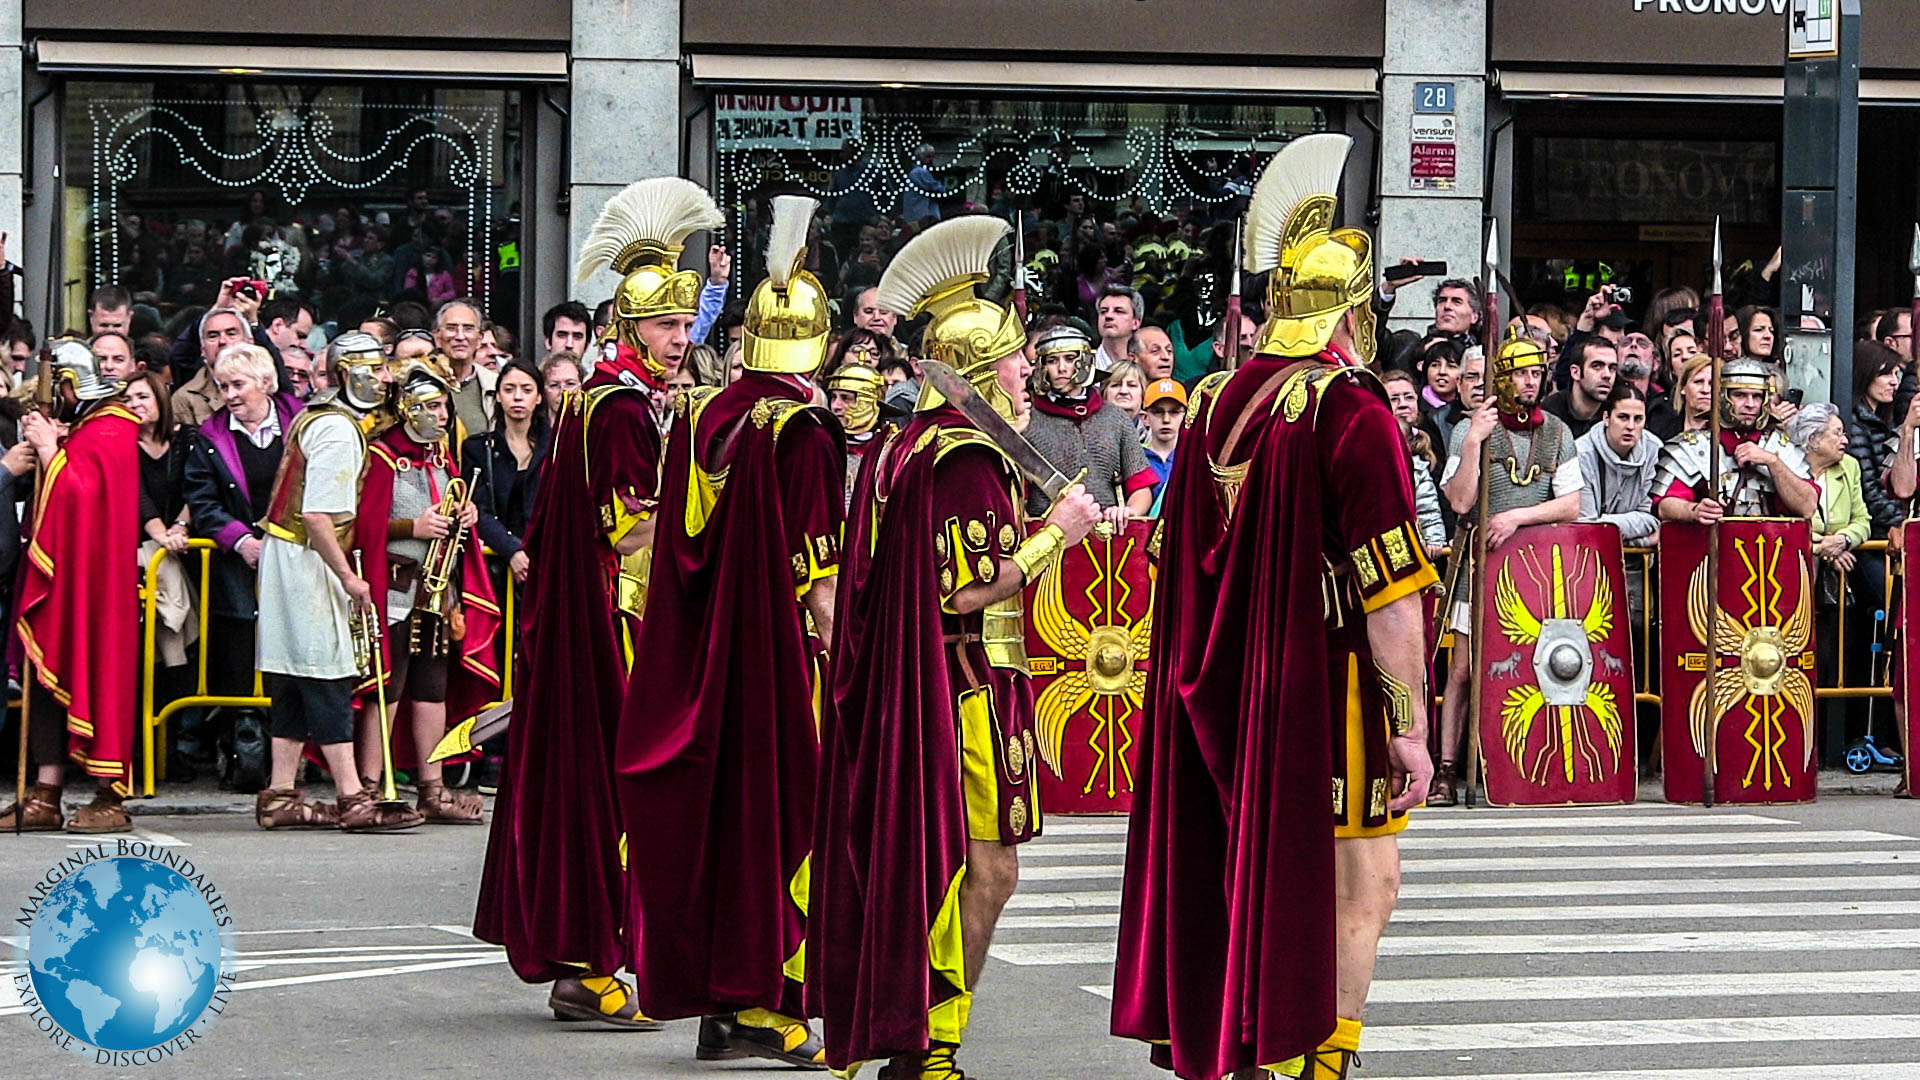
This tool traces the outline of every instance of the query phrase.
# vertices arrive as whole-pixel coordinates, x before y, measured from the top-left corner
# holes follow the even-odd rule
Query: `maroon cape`
[[[549,463],[540,485],[525,547],[531,561],[504,784],[496,800],[474,925],[477,938],[504,945],[514,972],[529,983],[579,975],[582,968],[608,975],[626,963],[622,942],[623,856],[611,761],[627,674],[612,604],[616,562],[602,523],[614,497],[633,505],[639,491],[651,498],[660,441],[645,394],[594,378],[585,391],[568,395],[561,408]]]
[[[477,530],[470,530],[462,548],[458,589],[467,629],[461,641],[448,643],[454,664],[449,669],[446,706],[449,726],[467,719],[498,698],[501,683],[494,641],[502,619],[486,567]],[[394,482],[402,460],[411,468],[423,468],[433,449],[420,445],[399,428],[393,428],[371,442],[354,527],[354,544],[362,556],[365,579],[375,584],[373,595],[382,626],[390,628],[381,641],[388,704],[398,702],[392,680],[394,650],[409,643],[395,640],[386,608],[390,567],[387,550],[387,526],[391,513]],[[434,748],[412,746],[411,729],[396,722],[393,738],[396,767],[407,768]],[[372,676],[357,689],[356,708],[374,701]],[[436,501],[445,491],[434,490]]]
[[[138,536],[138,420],[118,400],[96,406],[73,425],[58,454],[47,467],[32,522],[32,534],[19,583],[18,636],[39,683],[33,693],[49,692],[67,709],[68,753],[93,777],[108,781],[121,796],[131,794],[135,699],[140,661],[139,612],[135,599],[141,571],[130,551]]]
[[[628,879],[630,941],[640,1005],[649,1016],[664,1019],[764,1008],[792,1017],[804,1016],[799,978],[818,748],[812,644],[797,595],[837,566],[841,521],[842,450],[838,424],[826,410],[803,405],[808,395],[790,380],[752,372],[718,393],[689,392],[666,451],[647,610],[636,650],[647,662],[632,674],[615,759],[626,832],[646,857],[630,862]],[[705,476],[695,480],[695,453]],[[705,478],[723,474],[724,487]]]
[[[1024,531],[1009,485],[1017,479],[1004,457],[949,408],[918,416],[865,455],[849,515],[838,586],[830,700],[823,713],[807,946],[807,1007],[822,1020],[829,1065],[836,1069],[929,1048],[930,1011],[940,1006],[945,1023],[964,1022],[965,993],[956,956],[942,960],[929,945],[957,876],[964,867],[969,829],[961,786],[955,664],[963,662],[994,690],[994,706],[1005,731],[1019,739],[1030,729],[1032,702],[1026,677],[987,666],[979,652],[980,616],[942,616],[942,579],[976,556],[949,540],[949,520],[996,523],[979,538],[1005,554]],[[1002,798],[1003,843],[1025,838],[1036,825],[1018,799]],[[976,638],[962,662],[948,648],[949,620],[963,624]],[[1005,779],[1008,766],[1003,747],[994,752]],[[941,937],[958,938],[954,923]]]
[[[1354,378],[1312,379],[1299,403],[1276,402],[1272,380],[1289,362],[1261,355],[1236,372],[1212,401],[1197,401],[1165,494],[1150,667],[1122,903],[1113,1013],[1114,1034],[1157,1042],[1153,1059],[1188,1080],[1212,1080],[1244,1068],[1273,1065],[1314,1049],[1333,1031],[1335,1018],[1334,853],[1328,790],[1346,707],[1330,691],[1346,685],[1345,660],[1331,644],[1323,607],[1323,569],[1406,524],[1411,515],[1411,487],[1397,426],[1382,398]],[[1226,514],[1210,464],[1251,462],[1233,514]],[[1254,417],[1230,462],[1220,458],[1227,432],[1246,409]]]

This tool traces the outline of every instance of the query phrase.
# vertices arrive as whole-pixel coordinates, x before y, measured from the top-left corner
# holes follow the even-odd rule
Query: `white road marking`
[[[1507,814],[1433,817],[1415,814],[1404,837],[1439,830],[1564,830],[1613,827],[1640,828],[1683,825],[1694,828],[1763,826],[1799,826],[1797,821],[1746,814],[1712,814],[1695,812],[1654,814],[1648,813],[1620,816],[1605,815],[1540,817],[1536,816],[1514,817]]]
[[[1412,874],[1469,872],[1498,873],[1542,871],[1603,871],[1612,872],[1662,870],[1692,871],[1771,867],[1854,866],[1904,864],[1920,868],[1920,851],[1877,851],[1856,851],[1689,853],[1642,855],[1539,856],[1506,858],[1498,857],[1410,858],[1403,860],[1403,873]],[[1030,876],[1023,866],[1022,877]],[[1113,877],[1121,873],[1116,866]]]
[[[1392,917],[1395,925],[1427,923],[1519,923],[1549,921],[1640,921],[1653,920],[1804,917],[1826,919],[1868,916],[1909,916],[1915,914],[1915,904],[1910,900],[1893,901],[1749,902],[1687,904],[1636,904],[1511,907],[1399,908]],[[997,924],[1002,929],[1118,927],[1118,910],[1038,915],[1007,915]]]
[[[465,956],[422,963],[363,969],[346,970],[260,980],[238,980],[232,984],[235,991],[250,991],[281,987],[402,975],[506,963],[506,955],[502,952],[485,956]],[[0,1017],[28,1012],[26,1006],[19,1004],[20,999],[12,981],[0,985],[0,1001],[10,1002],[0,1009]]]
[[[1473,1051],[1595,1046],[1636,1046],[1803,1041],[1920,1040],[1920,1014],[1877,1015],[1848,1015],[1561,1021],[1474,1024],[1371,1026],[1366,1029],[1367,1053],[1389,1053],[1401,1051]],[[1796,1069],[1783,1075],[1800,1076]]]
[[[1796,1080],[1886,1080],[1890,1077],[1920,1076],[1920,1061],[1853,1064],[1793,1064],[1789,1069],[1778,1065],[1744,1067],[1581,1072],[1476,1074],[1477,1080],[1783,1080],[1786,1076]],[[1368,1080],[1402,1080],[1394,1077],[1370,1078]],[[1405,1080],[1422,1080],[1408,1076]]]
[[[1920,873],[1901,875],[1875,875],[1819,877],[1769,877],[1632,879],[1402,884],[1400,901],[1479,899],[1510,897],[1582,896],[1591,897],[1614,895],[1641,898],[1657,894],[1756,893],[1816,891],[1920,891]],[[1402,906],[1400,912],[1413,910]]]
[[[1776,832],[1722,834],[1661,832],[1646,834],[1612,832],[1572,835],[1470,837],[1466,836],[1423,836],[1411,833],[1402,834],[1400,846],[1403,852],[1416,853],[1454,850],[1511,849],[1618,848],[1858,843],[1900,843],[1920,844],[1920,839],[1888,833],[1864,830],[1784,830]]]

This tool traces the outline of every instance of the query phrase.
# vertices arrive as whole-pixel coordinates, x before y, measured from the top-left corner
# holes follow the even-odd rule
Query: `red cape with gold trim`
[[[501,617],[476,530],[470,530],[460,552],[460,600],[467,628],[461,641],[448,643],[454,662],[449,669],[446,706],[448,726],[461,722],[500,697],[500,679],[495,640]],[[370,584],[382,626],[390,629],[381,638],[388,704],[396,703],[396,688],[392,685],[392,651],[407,644],[394,641],[387,613],[389,571],[386,530],[392,507],[392,490],[402,459],[419,468],[428,451],[396,427],[370,443],[364,482],[354,525],[354,543],[362,555],[364,576]],[[395,766],[405,768],[434,747],[412,748],[409,730],[397,722],[394,731]],[[356,689],[356,707],[363,707],[375,699],[371,676]]]
[[[811,641],[795,594],[797,574],[789,537],[795,525],[805,530],[824,506],[823,530],[837,539],[843,469],[837,425],[824,409],[804,408],[797,386],[751,373],[716,395],[682,399],[691,406],[667,442],[645,619],[616,747],[616,784],[626,830],[646,855],[629,863],[628,896],[637,991],[643,1011],[660,1019],[728,1013],[755,1007],[801,1016],[807,876],[818,753]],[[714,469],[696,467],[695,446]]]
[[[611,762],[627,677],[610,594],[616,565],[588,479],[587,394],[574,391],[563,400],[524,546],[533,567],[526,586],[505,776],[496,799],[474,924],[476,938],[505,946],[511,967],[526,982],[544,982],[580,974],[582,967],[607,975],[627,963],[621,930],[624,904],[623,852]],[[606,458],[652,461],[655,434],[651,426],[617,420],[592,425],[593,444]],[[616,407],[637,417],[645,406],[634,403]]]
[[[1243,410],[1267,410],[1272,399],[1248,400],[1288,362],[1260,355],[1236,372],[1220,391],[1219,412],[1191,412],[1164,496],[1145,712],[1141,728],[1119,933],[1112,1016],[1112,1033],[1153,1043],[1152,1060],[1188,1080],[1212,1080],[1244,1069],[1275,1065],[1312,1050],[1335,1028],[1334,842],[1329,803],[1336,710],[1323,588],[1326,512],[1318,429],[1343,432],[1357,409],[1384,407],[1364,391],[1329,394],[1311,424],[1270,423],[1246,455],[1250,475],[1230,515],[1219,496],[1212,468],[1213,439]]]
[[[956,692],[946,656],[935,543],[936,484],[975,474],[1003,484],[997,453],[992,468],[962,468],[956,457],[994,452],[971,447],[954,451],[953,465],[938,468],[938,429],[973,430],[956,410],[945,408],[918,415],[883,446],[865,453],[849,516],[838,587],[830,695],[823,710],[808,927],[806,1005],[819,1018],[831,1068],[928,1049],[931,1011],[942,1010],[944,1024],[966,1004],[966,994],[950,983],[960,973],[935,968],[935,940],[945,947],[959,938],[958,918],[943,920],[966,859],[967,832],[961,787]]]
[[[138,534],[138,420],[117,399],[95,407],[73,425],[60,451],[46,469],[20,584],[18,634],[41,683],[67,709],[68,753],[94,777],[110,781],[120,795],[130,794],[135,701],[140,661],[137,560],[130,555]]]

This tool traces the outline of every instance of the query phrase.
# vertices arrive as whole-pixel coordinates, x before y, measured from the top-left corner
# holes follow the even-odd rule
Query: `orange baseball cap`
[[[1148,386],[1144,394],[1143,409],[1151,408],[1156,402],[1171,398],[1185,408],[1188,402],[1188,395],[1183,385],[1177,381],[1169,378],[1155,381]]]

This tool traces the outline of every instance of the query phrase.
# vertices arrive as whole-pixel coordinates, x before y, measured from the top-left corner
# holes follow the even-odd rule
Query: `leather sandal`
[[[339,803],[338,826],[343,832],[358,833],[398,832],[423,825],[423,818],[410,807],[378,804],[371,791],[363,788],[352,795],[342,796]]]
[[[1425,805],[1429,807],[1452,807],[1457,805],[1458,797],[1452,762],[1442,762],[1437,770]]]
[[[776,1061],[798,1068],[812,1070],[826,1070],[824,1044],[808,1024],[758,1009],[734,1015],[702,1018],[695,1060],[709,1061],[732,1060],[754,1057]]]
[[[443,780],[422,780],[417,781],[418,792],[417,809],[427,823],[438,824],[478,825],[483,824],[484,797],[471,793],[458,793],[449,788]]]
[[[35,784],[28,788],[24,802],[24,816],[20,823],[20,832],[56,831],[62,829],[64,821],[61,805],[62,788],[53,785]],[[0,813],[0,831],[14,832],[16,815],[21,813],[21,805],[15,804]]]
[[[263,829],[306,829],[339,827],[339,810],[334,804],[325,802],[309,803],[301,792],[293,788],[276,789],[270,788],[257,793],[255,810],[256,824]]]
[[[550,993],[548,1004],[556,1020],[571,1021],[595,1021],[624,1030],[655,1031],[664,1026],[661,1022],[648,1017],[639,1010],[636,996],[631,986],[617,977],[587,974],[580,977],[556,980]]]
[[[103,788],[98,790],[93,800],[78,810],[67,823],[67,832],[93,834],[131,832],[133,827],[131,819],[125,808],[121,797],[107,789]]]

